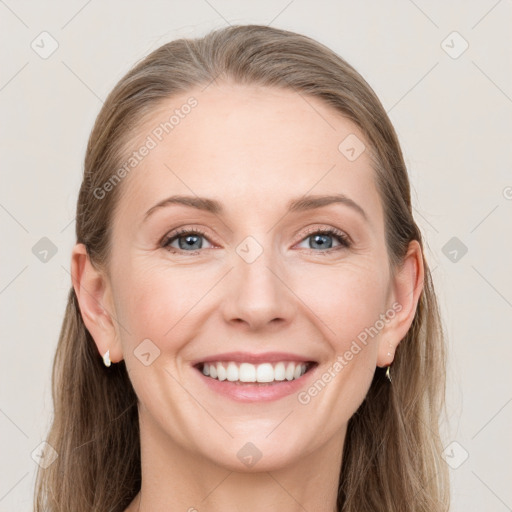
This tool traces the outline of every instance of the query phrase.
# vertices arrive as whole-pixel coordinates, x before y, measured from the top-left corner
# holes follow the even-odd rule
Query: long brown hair
[[[88,142],[76,216],[76,242],[85,244],[92,262],[99,268],[108,269],[113,214],[122,185],[117,185],[99,201],[95,194],[126,159],[126,150],[142,121],[161,101],[221,78],[235,83],[284,88],[320,99],[354,123],[362,130],[371,155],[376,181],[385,212],[386,243],[393,270],[403,261],[410,241],[417,240],[423,249],[421,233],[413,218],[407,170],[395,131],[377,96],[357,71],[329,48],[303,35],[266,26],[242,25],[214,31],[199,39],[179,39],[163,45],[138,63],[122,78],[109,95],[98,116]],[[392,384],[386,380],[383,369],[377,368],[367,396],[349,422],[344,446],[337,505],[340,512],[446,512],[449,506],[449,483],[447,467],[441,456],[440,420],[445,410],[445,341],[430,271],[424,257],[424,285],[412,325],[396,351],[392,369]],[[54,362],[52,380],[54,415],[47,441],[59,455],[49,467],[38,470],[34,508],[36,512],[124,511],[141,487],[140,446],[136,395],[122,361],[106,369],[91,336],[84,325],[75,293],[71,286]]]

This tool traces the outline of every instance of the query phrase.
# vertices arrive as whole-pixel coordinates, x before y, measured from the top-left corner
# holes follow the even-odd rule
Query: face
[[[124,359],[138,399],[140,418],[171,445],[218,465],[241,471],[243,456],[263,454],[258,470],[272,469],[303,457],[340,435],[366,395],[377,366],[388,365],[400,338],[396,324],[401,306],[394,303],[396,286],[390,273],[384,233],[384,214],[367,151],[354,160],[338,147],[347,136],[365,140],[358,127],[315,98],[306,98],[288,90],[224,84],[190,91],[167,101],[139,126],[132,150],[140,148],[149,135],[157,143],[120,184],[122,190],[113,223],[113,241],[105,302],[115,318],[111,340],[94,336],[100,351],[109,347],[112,362]],[[158,141],[153,131],[193,95],[198,104]],[[166,201],[173,196],[188,196],[189,202]],[[239,382],[258,378],[267,382]],[[325,196],[341,200],[317,200]]]

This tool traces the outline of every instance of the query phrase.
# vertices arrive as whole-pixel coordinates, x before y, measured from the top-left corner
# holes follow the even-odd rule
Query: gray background
[[[258,23],[301,32],[329,46],[352,64],[377,92],[398,133],[412,180],[415,215],[427,240],[427,253],[443,311],[449,346],[448,421],[444,424],[446,453],[452,481],[452,510],[457,511],[490,510],[498,512],[512,510],[511,464],[512,456],[512,388],[510,379],[512,315],[511,229],[512,197],[512,62],[511,0],[460,2],[396,0],[387,2],[294,0],[247,2],[217,0],[122,2],[93,0],[30,2],[15,0],[0,1],[0,65],[1,153],[0,229],[2,234],[0,276],[1,346],[0,379],[0,511],[31,511],[37,449],[43,439],[51,420],[50,371],[70,282],[70,253],[74,240],[74,214],[87,138],[106,94],[134,62],[170,39],[199,36],[228,24]]]

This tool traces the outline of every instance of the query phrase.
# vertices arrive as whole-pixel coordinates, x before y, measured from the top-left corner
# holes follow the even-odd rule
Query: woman
[[[122,78],[106,100],[90,136],[76,215],[77,240],[71,259],[72,286],[55,359],[53,378],[54,421],[47,440],[59,457],[37,476],[36,511],[121,511],[130,512],[243,510],[248,511],[447,511],[449,500],[447,468],[442,460],[439,421],[444,406],[445,348],[436,298],[419,231],[412,214],[408,176],[395,131],[374,92],[354,68],[324,46],[301,34],[252,24],[217,30],[200,39],[171,41],[153,52]]]

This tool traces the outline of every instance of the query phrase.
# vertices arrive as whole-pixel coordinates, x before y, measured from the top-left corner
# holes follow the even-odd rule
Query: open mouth
[[[270,385],[297,380],[317,366],[318,362],[312,361],[305,362],[291,361],[265,362],[258,364],[247,363],[245,362],[240,363],[232,361],[213,361],[199,363],[193,366],[206,377],[219,381],[227,381],[237,385],[257,384],[263,386]]]

